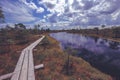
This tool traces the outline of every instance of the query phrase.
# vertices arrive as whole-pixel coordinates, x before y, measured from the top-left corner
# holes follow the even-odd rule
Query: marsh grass
[[[66,75],[67,65],[68,53],[65,52],[61,50],[60,45],[59,47],[59,42],[57,41],[53,38],[47,35],[43,41],[35,48],[38,50],[34,51],[34,61],[35,65],[41,64],[45,64],[44,69],[40,69],[35,71],[36,77],[37,80],[111,80],[113,79],[109,76],[101,72],[94,68],[88,63],[81,58],[75,57],[70,55],[70,71],[69,69],[70,75]]]
[[[18,60],[22,50],[23,49],[36,40],[41,36],[36,35],[32,35],[29,39],[29,43],[23,45],[19,45],[15,44],[11,45],[10,48],[11,50],[9,52],[2,54],[0,54],[0,76],[6,74],[13,72],[17,63]],[[6,50],[6,47],[1,47],[5,50]],[[11,41],[10,41],[11,43],[13,42]],[[11,79],[6,79],[9,80]],[[9,47],[8,45],[7,47]]]

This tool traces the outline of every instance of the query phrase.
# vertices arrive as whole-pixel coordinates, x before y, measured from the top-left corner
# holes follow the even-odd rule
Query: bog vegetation
[[[34,59],[35,65],[42,64],[43,64],[46,66],[42,69],[40,69],[35,71],[36,77],[37,80],[111,80],[113,79],[109,76],[101,72],[94,68],[88,63],[82,59],[80,58],[74,57],[70,55],[69,56],[69,61],[68,59],[68,55],[67,51],[62,51],[60,47],[59,46],[59,42],[49,36],[46,36],[42,42],[37,46],[35,51],[34,52]]]
[[[12,27],[8,25],[5,26],[7,27],[1,28],[0,29],[0,75],[6,74],[14,71],[15,67],[16,64],[19,58],[20,54],[22,50],[23,49],[33,42],[39,38],[40,38],[40,34],[44,33],[49,30],[39,30],[37,27],[37,29],[35,28],[31,29],[27,29],[25,25],[21,23],[17,23],[19,24],[15,24],[14,27]]]
[[[120,39],[120,26],[114,26],[110,28],[106,28],[105,25],[100,26],[103,28],[101,29],[100,29],[97,27],[96,27],[92,29],[76,29],[68,30],[68,32],[77,33],[88,35],[101,37],[108,38],[116,39]]]
[[[41,29],[43,30],[39,30],[39,26],[38,25],[34,25],[36,26],[32,29],[26,29],[26,26],[24,24],[20,23],[16,24],[15,23],[14,27],[12,27],[8,25],[7,24],[5,28],[1,28],[0,31],[0,54],[3,54],[8,52],[11,51],[10,46],[15,45],[13,44],[19,45],[23,45],[28,43],[29,41],[29,37],[30,39],[31,35],[35,35],[44,33],[45,32],[49,32],[49,30],[47,29],[45,30]]]

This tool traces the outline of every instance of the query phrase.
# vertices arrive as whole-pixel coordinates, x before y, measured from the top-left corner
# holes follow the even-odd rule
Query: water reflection
[[[69,46],[70,50],[69,53],[72,55],[79,57],[81,57],[100,70],[104,72],[113,75],[111,76],[119,77],[120,75],[120,43],[116,42],[110,41],[103,39],[95,37],[91,37],[85,36],[78,34],[74,34],[62,32],[60,33],[55,33],[49,34],[53,37],[58,40],[61,44],[61,48],[64,50],[66,50]]]
[[[120,45],[118,42],[109,42],[109,47],[113,49],[117,49],[118,50],[119,49],[119,45]]]

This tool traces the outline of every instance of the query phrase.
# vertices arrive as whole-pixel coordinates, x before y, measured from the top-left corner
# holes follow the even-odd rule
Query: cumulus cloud
[[[38,3],[41,4],[43,4],[47,9],[49,11],[53,14],[56,13],[60,14],[64,13],[64,11],[65,1],[63,0],[42,0]]]
[[[120,15],[120,10],[116,11],[115,12],[111,14],[112,20],[116,20]]]
[[[16,17],[19,19],[23,17],[18,17],[17,16],[17,15],[21,15],[18,12],[21,12],[27,15],[22,15],[24,17],[26,16],[31,19],[29,19],[26,21],[33,20],[37,19],[31,14],[31,11],[33,11],[41,16],[42,13],[43,17],[43,20],[47,21],[45,22],[57,23],[65,21],[68,22],[69,20],[70,25],[93,25],[110,24],[120,24],[119,19],[120,21],[120,4],[119,6],[120,0],[18,0],[23,3],[12,7],[13,8],[13,10],[15,9],[17,10],[13,12],[13,11],[7,7],[14,4],[9,4],[9,5],[5,7],[7,8],[3,7],[10,13],[18,14],[14,16],[12,15],[14,19]],[[14,8],[13,7],[18,7],[18,11],[17,8]],[[49,12],[49,14],[43,14],[46,13]],[[38,3],[34,2],[37,1]],[[24,18],[23,22],[25,20]],[[4,0],[6,1],[8,0]],[[27,5],[27,9],[26,7]]]
[[[44,12],[44,9],[41,7],[36,10],[37,13],[40,13]]]
[[[55,13],[51,15],[47,18],[49,22],[54,23],[56,23],[57,22],[59,18],[57,18],[57,13]]]
[[[30,2],[27,2],[27,0],[20,0],[19,1],[24,3],[25,5],[34,10],[36,10],[37,13],[41,13],[44,12],[44,8],[40,7],[37,6],[32,0],[28,0]]]
[[[39,4],[44,6],[49,12],[50,10],[50,14],[48,15],[44,15],[47,16],[43,18],[46,18],[44,19],[52,23],[55,23],[65,21],[69,21],[70,25],[93,25],[110,24],[116,24],[120,23],[116,20],[119,20],[120,16],[120,5],[119,7],[120,0],[38,0]],[[38,9],[38,8],[34,3],[30,1],[29,4],[29,8],[31,5],[31,8],[36,9],[36,12],[43,12],[45,11],[41,8]],[[20,0],[22,1],[26,4],[28,5],[28,2],[25,0]]]
[[[32,2],[28,3],[26,3],[29,7],[33,9],[37,9],[37,6]]]

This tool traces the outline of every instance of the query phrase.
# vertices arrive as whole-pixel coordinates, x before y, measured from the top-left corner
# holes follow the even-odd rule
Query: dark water
[[[50,36],[51,36],[60,42],[61,48],[66,51],[70,54],[74,56],[81,57],[88,62],[93,66],[103,72],[109,74],[113,77],[117,79],[115,80],[120,80],[120,43],[116,42],[110,41],[103,39],[95,37],[91,37],[85,36],[79,34],[75,34],[63,32],[59,32],[61,33],[51,33]]]

